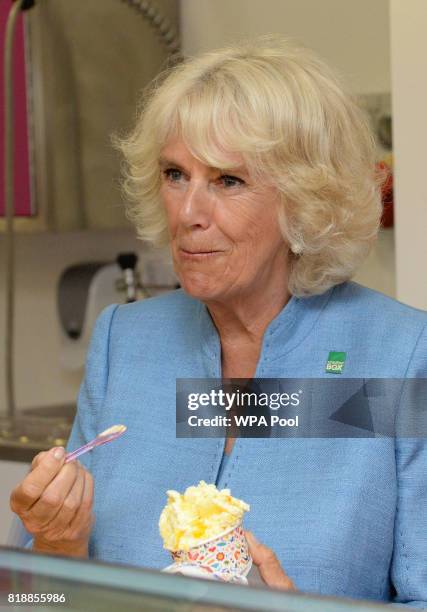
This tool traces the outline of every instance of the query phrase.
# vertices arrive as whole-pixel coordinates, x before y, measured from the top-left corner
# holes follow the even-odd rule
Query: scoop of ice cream
[[[229,489],[218,490],[215,485],[200,481],[199,485],[188,487],[183,495],[173,490],[167,491],[168,501],[160,516],[159,525],[160,533],[164,542],[164,548],[173,551],[181,550],[186,551],[208,539],[214,538],[235,525],[242,519],[244,512],[249,510],[250,506],[243,501],[231,496]]]
[[[120,424],[121,425],[114,425],[100,433],[97,437],[103,436],[104,437],[113,434],[120,433],[124,433],[127,429],[128,428],[124,425]]]

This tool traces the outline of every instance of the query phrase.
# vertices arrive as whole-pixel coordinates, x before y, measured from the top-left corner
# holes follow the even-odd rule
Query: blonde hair
[[[329,67],[310,50],[277,35],[265,35],[194,57],[162,72],[145,91],[135,128],[128,136],[115,141],[125,157],[123,189],[128,201],[127,216],[136,226],[139,238],[161,246],[168,242],[166,215],[159,197],[161,176],[159,166],[160,151],[170,137],[179,135],[196,158],[210,166],[225,169],[232,168],[226,154],[239,152],[253,178],[275,186],[281,195],[281,206],[278,221],[289,250],[289,290],[293,295],[304,296],[322,293],[334,285],[349,279],[368,252],[378,232],[381,212],[380,186],[384,178],[376,168],[376,146],[367,118],[356,102],[344,91],[339,79]]]

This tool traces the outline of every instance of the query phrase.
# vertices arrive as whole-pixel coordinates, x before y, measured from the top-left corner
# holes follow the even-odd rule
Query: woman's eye
[[[244,184],[244,180],[234,176],[230,175],[221,175],[218,180],[222,183],[224,187],[229,188],[235,187]],[[183,177],[182,171],[176,168],[168,168],[163,171],[163,175],[171,182],[179,182]]]
[[[225,187],[233,187],[244,184],[244,183],[243,179],[230,175],[222,175],[219,180],[222,180]]]
[[[165,170],[164,170],[163,174],[165,175],[167,179],[172,180],[170,181],[175,182],[179,181],[182,175],[181,171],[175,168],[169,168]]]

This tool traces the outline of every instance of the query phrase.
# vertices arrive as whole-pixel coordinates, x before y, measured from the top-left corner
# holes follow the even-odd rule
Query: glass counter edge
[[[383,604],[362,600],[351,600],[300,593],[281,592],[260,587],[251,587],[215,582],[207,580],[163,573],[157,570],[142,568],[130,565],[119,565],[91,559],[71,559],[66,557],[47,555],[12,547],[0,546],[0,570],[8,570],[32,574],[66,582],[80,582],[89,586],[104,586],[112,589],[134,591],[154,596],[165,597],[213,605],[238,606],[243,610],[257,610],[262,609],[266,612],[282,611],[285,605],[288,612],[323,612],[327,603],[329,612],[347,612],[355,609],[355,603],[360,611],[372,612],[385,609]]]

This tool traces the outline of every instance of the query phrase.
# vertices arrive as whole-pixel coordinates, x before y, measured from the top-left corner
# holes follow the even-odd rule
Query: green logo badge
[[[338,352],[330,351],[326,365],[326,373],[341,374],[344,368],[346,357],[346,352]]]

